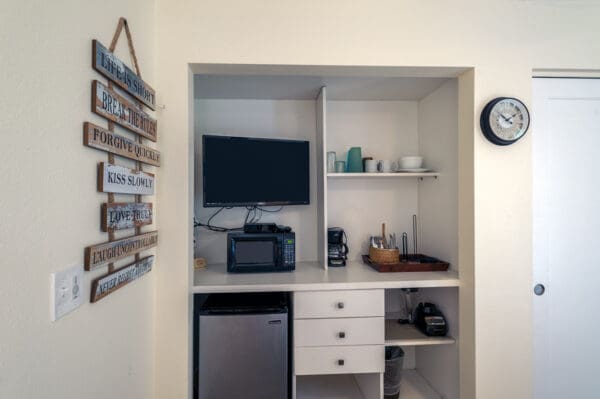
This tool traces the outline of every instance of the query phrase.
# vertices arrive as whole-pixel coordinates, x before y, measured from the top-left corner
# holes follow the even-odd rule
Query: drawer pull
[[[338,302],[337,304],[337,308],[340,309],[344,309],[344,303],[342,302]]]
[[[339,359],[338,361],[338,365],[340,366],[344,366],[345,362],[343,359]]]
[[[346,338],[346,336],[345,332],[339,332],[338,335],[339,338],[342,339]]]

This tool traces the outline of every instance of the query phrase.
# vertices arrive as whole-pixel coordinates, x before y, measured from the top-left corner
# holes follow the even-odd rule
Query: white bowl
[[[400,158],[400,163],[401,169],[418,169],[422,167],[423,163],[423,158],[420,156],[408,156]]]

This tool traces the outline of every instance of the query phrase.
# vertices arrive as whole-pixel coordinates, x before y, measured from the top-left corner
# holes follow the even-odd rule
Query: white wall
[[[270,222],[291,226],[296,234],[296,257],[297,261],[317,260],[317,240],[315,233],[317,226],[316,158],[316,128],[315,101],[305,100],[216,100],[196,99],[194,109],[195,129],[195,216],[204,223],[219,208],[203,208],[202,203],[202,134],[210,134],[248,137],[279,138],[309,141],[310,153],[310,205],[287,206],[277,213],[264,213],[261,222]],[[213,232],[203,228],[196,228],[194,236],[196,241],[195,256],[206,258],[209,263],[223,263],[227,260],[226,233]],[[241,207],[223,211],[211,221],[214,225],[230,227],[241,227],[247,211]],[[265,207],[274,211],[280,207]]]
[[[419,136],[419,151],[430,167],[441,173],[439,179],[425,179],[419,183],[419,250],[426,254],[440,258],[450,262],[452,270],[460,272],[459,241],[458,210],[458,154],[459,150],[458,131],[458,82],[454,79],[449,81],[420,101],[418,106]],[[446,345],[435,347],[421,347],[416,349],[416,364],[420,372],[440,392],[445,394],[448,399],[460,399],[460,392],[456,383],[460,375],[459,360],[460,334],[461,328],[459,320],[458,291],[452,287],[442,289],[422,289],[417,296],[419,301],[431,302],[437,305],[445,316],[449,326],[449,335],[459,340],[459,345]],[[470,346],[466,341],[464,347]]]
[[[478,127],[478,116],[486,102],[496,96],[510,94],[530,103],[532,68],[567,68],[600,69],[599,4],[592,0],[569,2],[559,0],[501,1],[466,0],[426,2],[355,0],[311,1],[273,0],[260,3],[241,1],[158,0],[157,68],[161,98],[168,106],[160,122],[170,133],[161,140],[165,164],[159,173],[161,178],[178,183],[158,190],[161,209],[160,223],[164,238],[159,245],[159,261],[170,264],[168,271],[157,273],[157,395],[162,398],[185,398],[190,385],[189,358],[190,330],[183,328],[189,317],[189,293],[192,252],[191,235],[193,176],[190,172],[192,135],[189,63],[295,64],[300,65],[469,66],[475,69],[459,78],[459,138],[465,144],[461,149],[460,176],[464,178],[460,191],[461,235],[460,250],[470,256],[464,259],[465,269],[475,273],[462,274],[464,289],[474,300],[474,314],[461,315],[461,327],[471,323],[475,330],[469,341],[475,341],[476,348],[461,348],[461,354],[469,352],[461,374],[463,398],[529,398],[532,392],[531,307],[531,137],[536,127],[519,143],[507,148],[495,147],[483,138]],[[500,193],[504,201],[496,201]]]
[[[438,179],[425,179],[419,183],[419,248],[423,253],[443,259],[451,263],[451,269],[458,271],[460,262],[458,250],[458,98],[458,84],[457,80],[451,80],[420,101],[418,108],[419,138],[419,150],[429,168],[442,173]]]
[[[417,179],[392,179],[388,178],[368,179],[352,179],[330,178],[328,182],[328,227],[343,227],[348,237],[349,259],[361,261],[361,255],[368,253],[369,236],[381,234],[381,223],[386,223],[386,234],[395,233],[400,240],[403,231],[409,232],[412,238],[412,215],[417,213],[418,183]],[[338,160],[347,161],[347,153],[350,147],[360,147],[363,158],[369,156],[377,160],[385,159],[397,162],[401,156],[418,154],[418,124],[417,101],[328,101],[327,106],[327,151],[335,151]]]
[[[91,39],[96,38],[108,47],[120,16],[128,17],[142,74],[147,82],[155,85],[154,60],[154,3],[142,0],[74,1],[22,1],[3,2],[0,8],[0,87],[3,94],[0,98],[0,160],[0,333],[0,398],[152,398],[154,394],[154,271],[94,304],[89,304],[90,280],[106,272],[106,266],[95,272],[86,272],[83,290],[86,300],[83,306],[56,322],[50,322],[50,273],[75,265],[83,266],[83,251],[85,246],[107,241],[107,234],[100,232],[99,217],[100,206],[107,196],[96,192],[97,162],[108,160],[105,153],[82,146],[82,123],[87,120],[107,127],[106,121],[90,112],[92,78],[104,81],[91,67]],[[116,52],[122,60],[130,61],[124,32]]]
[[[413,299],[414,303],[427,302],[435,304],[443,314],[448,324],[448,334],[456,339],[459,343],[452,345],[426,346],[415,347],[416,368],[430,383],[439,393],[444,395],[444,399],[458,399],[462,398],[457,382],[460,378],[462,371],[459,365],[459,351],[469,345],[461,345],[459,317],[458,292],[457,288],[433,288],[420,290]]]

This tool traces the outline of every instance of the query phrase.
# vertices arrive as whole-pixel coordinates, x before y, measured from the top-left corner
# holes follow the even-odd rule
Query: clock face
[[[529,113],[525,105],[520,101],[514,98],[508,98],[502,97],[491,101],[484,109],[481,118],[481,126],[485,136],[492,142],[499,145],[508,145],[515,142],[525,135],[528,129],[530,121]]]

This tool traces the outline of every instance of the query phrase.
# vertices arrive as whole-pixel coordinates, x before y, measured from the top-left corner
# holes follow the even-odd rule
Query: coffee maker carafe
[[[328,228],[328,265],[333,267],[342,266],[346,265],[347,256],[349,251],[347,244],[347,238],[345,233],[343,229],[338,227]]]

